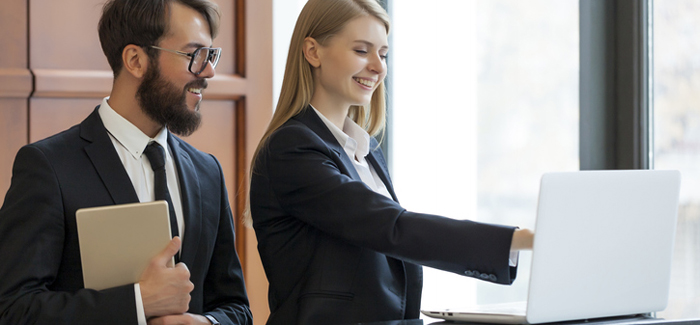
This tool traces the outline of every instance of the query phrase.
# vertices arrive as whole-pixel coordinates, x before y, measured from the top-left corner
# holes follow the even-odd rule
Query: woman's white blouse
[[[343,130],[341,130],[316,109],[312,107],[340,144],[352,162],[361,179],[370,189],[391,199],[392,198],[385,185],[374,169],[372,165],[369,164],[365,158],[370,153],[370,137],[367,132],[348,117],[345,120]]]

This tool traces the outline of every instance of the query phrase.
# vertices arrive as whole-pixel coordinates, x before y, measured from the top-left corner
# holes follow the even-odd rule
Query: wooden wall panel
[[[32,98],[30,101],[29,120],[30,118],[29,142],[35,142],[65,130],[81,122],[100,104],[100,100],[95,98]]]
[[[14,68],[27,69],[27,11],[26,0],[2,0],[2,10],[0,10],[0,26],[4,27],[0,29],[0,40],[2,40],[3,48],[2,56],[0,56],[0,68]]]
[[[0,12],[0,41],[3,45],[2,55],[0,55],[0,202],[4,201],[5,194],[10,184],[12,163],[15,155],[21,146],[27,143],[27,99],[30,95],[32,90],[32,77],[28,67],[28,55],[27,9],[26,0],[3,0]]]
[[[220,25],[219,33],[214,40],[214,47],[218,47],[222,48],[222,58],[217,67],[216,73],[220,75],[232,75],[236,73],[235,68],[236,47],[235,44],[235,28],[236,24],[235,13],[235,0],[211,0],[219,5],[222,15]]]
[[[30,61],[32,69],[99,70],[110,70],[109,66],[100,46],[97,30],[97,26],[104,0],[29,0],[30,26]]]
[[[253,153],[269,122],[273,111],[272,76],[272,0],[250,0],[240,3],[244,4],[244,11],[239,13],[246,19],[244,35],[245,53],[238,61],[242,61],[245,66],[244,75],[247,82],[244,116],[246,129],[244,142],[245,158],[245,164],[242,168],[247,171]],[[269,315],[267,296],[268,284],[257,249],[257,242],[253,229],[247,228],[245,241],[246,261],[245,270],[251,307],[256,325],[265,323]],[[243,182],[247,187],[247,176]]]
[[[26,110],[27,106],[27,102],[26,98],[0,98],[0,202],[4,201],[5,194],[9,188],[11,177],[11,170],[15,155],[19,148],[27,143],[27,115]]]

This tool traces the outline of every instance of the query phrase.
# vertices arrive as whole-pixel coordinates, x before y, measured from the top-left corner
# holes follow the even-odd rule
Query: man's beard
[[[160,68],[156,60],[151,60],[147,71],[143,81],[138,88],[136,95],[142,110],[153,120],[165,126],[172,132],[181,136],[189,136],[201,125],[201,115],[199,111],[199,102],[197,103],[194,112],[187,107],[186,98],[186,89],[193,88],[207,88],[207,80],[201,79],[188,83],[183,89],[179,89],[169,81],[164,79],[160,72]]]

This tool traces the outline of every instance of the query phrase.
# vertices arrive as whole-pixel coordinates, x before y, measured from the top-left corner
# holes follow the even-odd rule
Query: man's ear
[[[320,49],[320,45],[314,38],[308,37],[304,39],[303,50],[304,56],[307,61],[315,68],[319,68],[321,66],[320,53],[319,54]]]
[[[148,68],[149,59],[147,54],[142,47],[133,44],[129,44],[123,49],[122,54],[123,70],[130,74],[137,79],[141,79],[145,74]]]

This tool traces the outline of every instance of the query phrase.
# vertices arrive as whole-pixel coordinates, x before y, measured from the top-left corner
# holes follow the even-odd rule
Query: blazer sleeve
[[[0,212],[0,254],[2,261],[0,265],[0,324],[137,324],[136,309],[133,284],[100,291],[82,289],[71,292],[59,292],[50,290],[61,264],[65,237],[65,218],[60,186],[52,166],[42,151],[32,145],[21,148],[15,160],[11,185]]]
[[[343,167],[338,152],[332,149],[315,133],[303,125],[287,125],[277,130],[270,138],[265,149],[261,150],[260,159],[261,174],[267,174],[269,185],[278,203],[287,214],[324,232],[358,246],[365,247],[399,259],[497,283],[511,284],[515,277],[515,269],[509,267],[508,260],[514,228],[463,220],[456,220],[435,215],[407,211],[396,202],[373,191],[362,182],[351,178],[341,171]]]
[[[217,160],[212,156],[216,162],[221,182],[220,194],[222,203],[219,216],[219,226],[216,232],[216,241],[211,261],[204,285],[204,307],[205,313],[213,316],[223,325],[241,325],[252,324],[252,314],[250,310],[241,265],[235,249],[235,236],[232,213],[224,180],[223,170]]]

